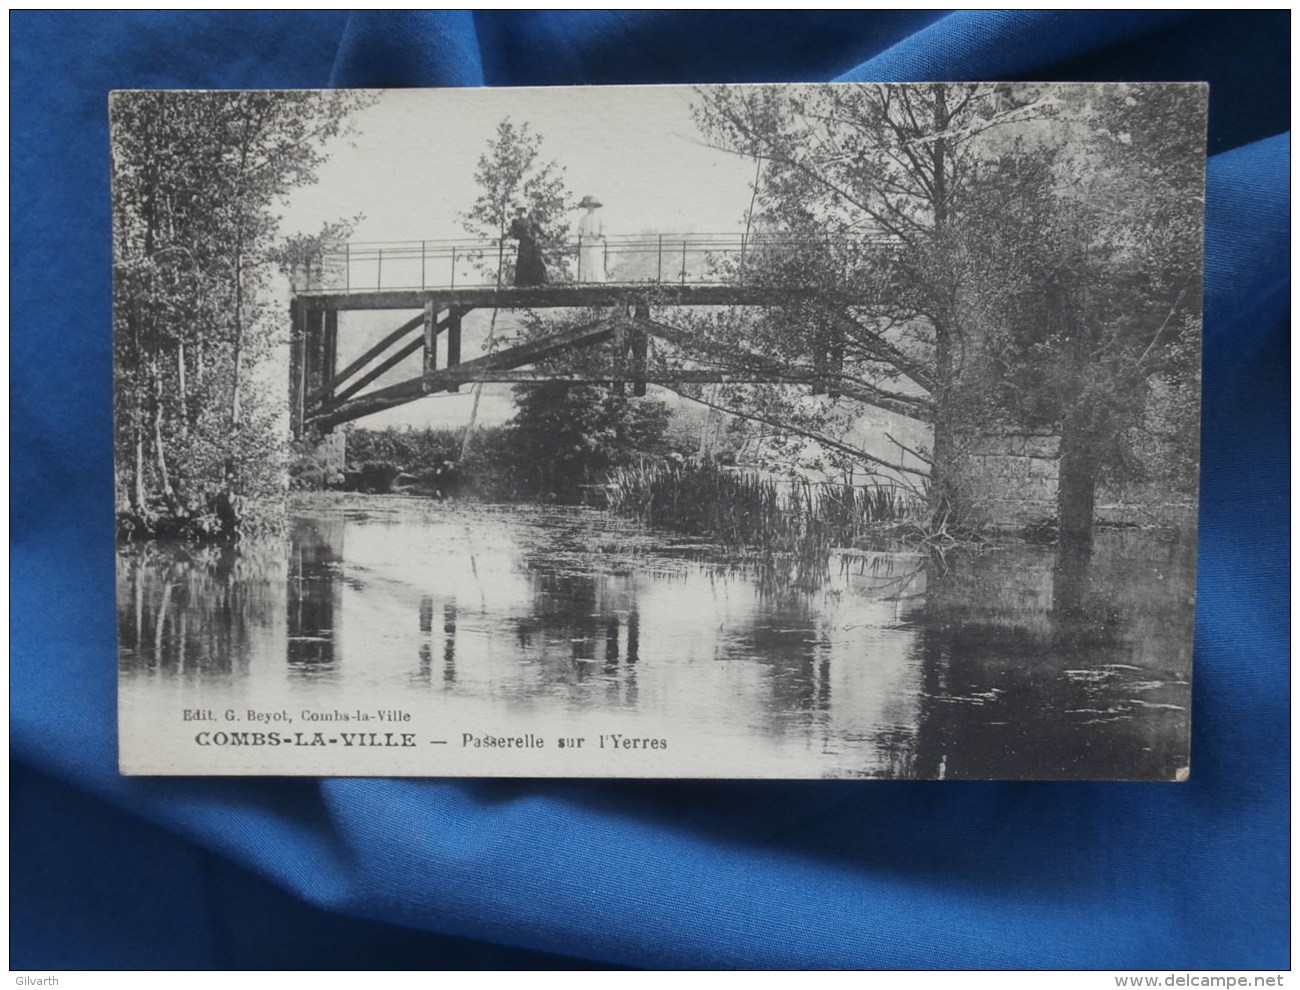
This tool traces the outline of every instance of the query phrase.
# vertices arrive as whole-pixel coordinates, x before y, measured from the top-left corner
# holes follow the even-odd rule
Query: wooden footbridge
[[[647,385],[723,382],[804,382],[817,387],[843,360],[843,344],[814,357],[806,373],[758,354],[712,353],[709,343],[652,317],[656,308],[690,306],[758,306],[790,302],[793,293],[744,278],[757,252],[797,252],[811,246],[792,238],[703,235],[654,235],[650,237],[603,239],[596,249],[577,240],[561,247],[548,262],[548,284],[524,286],[505,284],[496,275],[513,256],[513,245],[492,241],[436,241],[340,245],[325,252],[313,270],[296,272],[291,307],[291,421],[295,437],[307,432],[328,433],[341,424],[437,393],[453,392],[468,383],[550,381],[630,383],[635,395],[643,395]],[[585,312],[589,318],[544,338],[509,344],[463,361],[464,319],[472,310],[530,310],[560,307]],[[344,366],[339,368],[340,314],[362,311],[415,312]],[[668,343],[693,366],[668,367],[648,361],[651,339]],[[424,357],[420,375],[393,382],[388,373],[418,352]]]

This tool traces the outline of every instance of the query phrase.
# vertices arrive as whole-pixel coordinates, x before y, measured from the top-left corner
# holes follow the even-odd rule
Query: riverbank
[[[202,500],[164,502],[157,500],[137,510],[118,508],[115,518],[116,539],[120,543],[134,543],[155,540],[188,542],[197,544],[232,543],[245,538],[273,535],[283,531],[290,505],[284,498],[245,498],[222,490]]]

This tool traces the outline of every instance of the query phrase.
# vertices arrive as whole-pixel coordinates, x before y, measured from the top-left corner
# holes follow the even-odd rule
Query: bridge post
[[[325,310],[314,307],[307,309],[306,330],[306,389],[309,400],[327,381],[323,371],[327,358],[327,348],[325,326]]]
[[[429,375],[437,369],[438,310],[431,299],[425,305],[423,332],[423,375],[425,383],[425,389],[427,392]]]
[[[613,348],[614,364],[615,370],[621,375],[627,374],[630,366],[629,356],[628,323],[625,318],[626,311],[620,313],[614,324]],[[612,391],[615,396],[622,397],[626,394],[626,381],[621,377],[610,383]]]
[[[461,363],[461,356],[462,310],[454,304],[449,307],[448,320],[448,336],[447,365],[449,369]],[[448,391],[456,392],[460,390],[458,385],[452,385]]]
[[[643,324],[635,322],[631,329],[630,346],[633,375],[633,396],[644,397],[647,391],[646,381],[648,356],[648,336]],[[633,311],[638,321],[649,319],[649,303],[644,299],[636,299]]]
[[[305,398],[306,392],[304,376],[305,339],[304,328],[304,309],[302,301],[295,296],[290,301],[290,358],[289,379],[291,436],[296,439],[302,435],[305,416]]]
[[[292,436],[302,437],[306,423],[321,404],[329,402],[332,397],[331,382],[337,357],[338,313],[337,309],[313,307],[301,298],[294,297],[290,307],[290,423]]]
[[[336,372],[338,340],[338,310],[331,308],[322,311],[322,337],[321,346],[320,387],[328,392],[322,397],[322,401],[327,402],[332,398],[333,389],[329,386]]]

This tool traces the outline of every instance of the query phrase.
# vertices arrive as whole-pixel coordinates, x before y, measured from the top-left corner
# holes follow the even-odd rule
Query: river
[[[1189,546],[1137,531],[1100,531],[1091,558],[1062,563],[1054,549],[1020,544],[940,562],[909,554],[836,553],[808,562],[746,560],[700,541],[658,533],[592,508],[498,506],[379,496],[317,496],[296,502],[285,539],[208,549],[155,543],[122,551],[118,566],[122,764],[126,772],[483,775],[846,777],[921,779],[1173,779],[1187,766],[1194,555]]]

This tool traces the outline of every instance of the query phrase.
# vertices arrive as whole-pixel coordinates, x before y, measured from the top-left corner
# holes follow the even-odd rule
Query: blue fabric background
[[[1278,968],[1289,967],[1289,239],[1289,13],[1084,12],[708,13],[663,12],[21,13],[11,15],[12,967],[457,967],[496,966]],[[106,94],[111,88],[509,85],[841,79],[1208,79],[1211,83],[1202,514],[1192,780],[1187,784],[998,784],[206,779],[124,779],[116,773],[111,447],[110,286]]]

